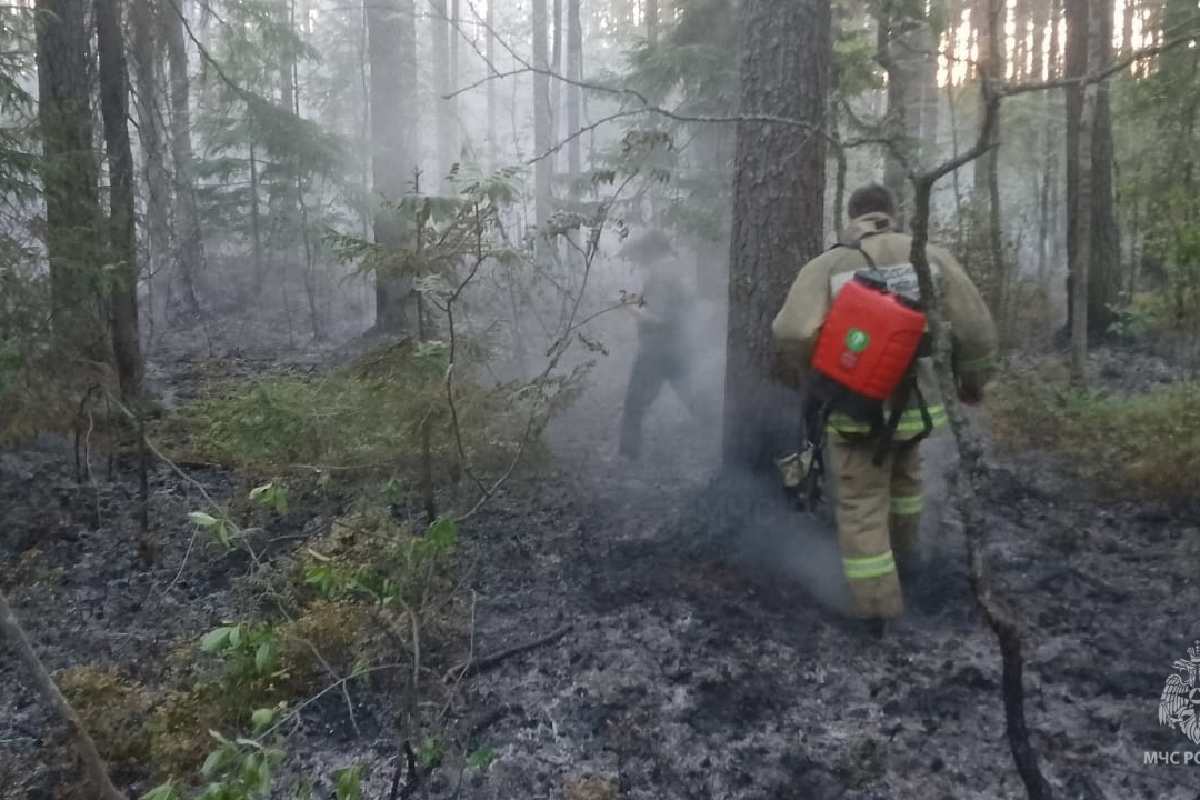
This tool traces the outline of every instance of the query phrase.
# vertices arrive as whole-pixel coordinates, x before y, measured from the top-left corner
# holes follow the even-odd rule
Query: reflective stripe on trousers
[[[890,513],[899,516],[908,516],[921,514],[923,497],[919,494],[914,496],[892,497],[890,503]]]
[[[891,550],[876,556],[861,558],[843,558],[843,566],[846,577],[850,580],[859,580],[879,577],[895,571],[895,563]]]
[[[830,415],[827,426],[827,430],[833,432],[842,432],[852,434],[865,434],[871,432],[871,424],[855,420],[844,414],[836,413]],[[903,412],[896,430],[898,434],[919,434],[924,432],[925,426],[919,409],[908,409]],[[927,407],[931,422],[934,429],[944,426],[949,420],[944,406],[939,404]]]

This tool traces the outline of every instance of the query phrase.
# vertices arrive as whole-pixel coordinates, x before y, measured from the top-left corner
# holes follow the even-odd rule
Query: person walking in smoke
[[[926,350],[918,349],[907,374],[911,382],[903,393],[898,389],[882,403],[882,414],[893,437],[889,447],[880,449],[881,429],[830,405],[826,424],[842,569],[849,585],[853,614],[876,633],[882,633],[885,620],[903,614],[900,565],[906,583],[915,572],[922,498],[920,442],[931,430],[946,425],[946,409],[939,402],[932,360]],[[855,273],[865,269],[890,291],[919,303],[920,295],[915,272],[909,261],[913,238],[894,229],[894,200],[886,188],[872,184],[853,191],[848,202],[849,225],[837,245],[803,266],[772,326],[781,371],[795,370],[811,379],[814,353],[834,300]],[[997,337],[993,320],[977,288],[947,250],[930,245],[927,249],[930,268],[953,344],[953,370],[961,402],[977,404],[996,367]],[[869,343],[872,320],[863,320],[860,329],[850,328],[842,357],[851,359]]]
[[[624,244],[618,255],[635,263],[645,275],[640,301],[635,308],[638,316],[638,348],[626,393],[620,429],[619,455],[636,460],[640,455],[643,423],[645,415],[660,393],[664,383],[669,382],[694,417],[702,414],[703,404],[693,380],[694,365],[690,346],[689,327],[698,305],[696,290],[666,235],[659,230],[652,230]]]

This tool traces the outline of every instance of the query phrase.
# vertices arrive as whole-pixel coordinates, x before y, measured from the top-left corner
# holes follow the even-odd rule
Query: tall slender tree
[[[136,401],[141,389],[142,373],[137,296],[139,273],[136,248],[134,194],[134,166],[128,130],[128,108],[129,90],[119,0],[95,0],[94,8],[99,56],[100,93],[110,188],[108,251],[113,266],[112,279],[107,287],[110,334],[121,394],[126,402]]]
[[[774,449],[794,424],[792,399],[768,378],[773,357],[771,325],[800,266],[821,250],[824,211],[825,151],[821,127],[827,105],[832,44],[830,3],[819,0],[744,0],[741,6],[741,113],[749,117],[775,117],[783,122],[743,119],[737,125],[737,148],[729,274],[727,354],[725,386],[723,457],[728,468],[772,471]]]
[[[568,146],[568,172],[574,188],[581,172],[581,146],[578,134],[580,126],[580,83],[582,79],[582,30],[580,8],[581,0],[568,0],[567,43],[567,76],[569,82],[567,88],[566,135],[571,137]]]
[[[429,27],[432,44],[435,97],[439,185],[444,190],[447,186],[449,172],[457,156],[456,138],[451,103],[448,97],[451,93],[451,69],[450,47],[451,25],[447,0],[430,0],[431,16]],[[404,73],[398,73],[390,77],[395,83],[407,82],[399,76]]]
[[[158,11],[152,0],[134,0],[129,12],[137,90],[137,124],[146,193],[146,264],[148,277],[152,282],[166,264],[170,249],[170,178],[165,151],[166,135],[163,126],[166,115],[162,102],[159,67],[163,54],[162,41],[159,35]]]
[[[398,202],[414,179],[416,145],[414,140],[416,103],[414,81],[399,76],[415,76],[415,21],[413,0],[370,0],[366,4],[370,69],[369,89],[372,141],[372,168],[373,188],[377,201]],[[412,285],[411,279],[382,272],[376,275],[376,330],[385,333],[407,332],[407,307]],[[377,243],[396,245],[403,238],[403,230],[398,216],[380,203],[374,213],[374,238]],[[435,30],[444,30],[444,25],[435,25]]]
[[[195,287],[196,277],[203,268],[204,253],[202,232],[194,179],[188,38],[185,34],[185,21],[182,0],[164,0],[161,22],[164,27],[168,50],[171,115],[170,120],[172,164],[174,177],[176,224],[178,231],[178,269],[184,300],[191,311],[198,311],[199,305]]]
[[[544,229],[548,222],[551,204],[552,178],[550,161],[545,157],[550,149],[549,71],[548,48],[548,17],[547,0],[532,0],[533,96],[534,128],[534,147],[537,160],[535,167],[535,190],[536,220],[539,229]]]
[[[1096,126],[1090,132],[1089,153],[1085,155],[1080,150],[1083,116],[1084,86],[1067,89],[1067,195],[1068,295],[1075,297],[1075,277],[1087,269],[1086,286],[1087,331],[1093,335],[1104,335],[1112,319],[1110,307],[1116,298],[1120,244],[1113,203],[1113,148],[1111,107],[1107,82],[1094,84],[1095,106],[1089,124]],[[1112,0],[1066,0],[1068,32],[1065,56],[1067,77],[1079,78],[1111,63],[1113,22]],[[1091,216],[1086,228],[1091,238],[1086,250],[1086,265],[1081,261],[1080,220],[1085,213]],[[1090,172],[1086,198],[1080,188],[1081,159],[1087,157]],[[1075,331],[1074,318],[1078,305],[1072,301],[1068,306],[1068,330]],[[1099,2],[1103,6],[1092,16],[1090,2]]]

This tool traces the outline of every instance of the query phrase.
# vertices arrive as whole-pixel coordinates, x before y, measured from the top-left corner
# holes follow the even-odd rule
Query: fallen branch
[[[78,715],[57,686],[37,655],[12,611],[2,590],[0,590],[0,634],[11,643],[20,659],[34,678],[36,685],[44,700],[69,724],[89,778],[99,796],[105,800],[126,800],[125,796],[117,790],[111,781],[106,766],[97,749],[94,742]]]
[[[1051,788],[1041,773],[1031,740],[1024,713],[1022,636],[1013,616],[993,594],[987,574],[985,555],[986,519],[980,498],[986,476],[982,443],[957,399],[957,388],[952,370],[950,333],[943,320],[929,265],[927,249],[932,186],[937,180],[991,149],[1002,96],[989,90],[985,80],[983,94],[984,116],[975,146],[933,170],[917,175],[910,174],[915,190],[910,260],[918,276],[921,297],[926,299],[928,322],[934,345],[934,359],[938,384],[960,459],[955,487],[957,503],[961,511],[967,548],[968,578],[974,598],[986,622],[998,639],[1002,663],[1001,687],[1009,746],[1030,800],[1051,800]]]
[[[443,678],[443,682],[449,681],[452,677],[463,678],[480,674],[493,669],[509,658],[526,653],[557,641],[574,628],[569,623],[541,637],[528,642],[503,649],[495,653],[473,660],[469,659],[450,669]]]

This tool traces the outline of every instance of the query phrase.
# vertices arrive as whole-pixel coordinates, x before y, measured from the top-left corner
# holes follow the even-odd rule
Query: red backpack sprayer
[[[856,247],[868,262],[870,269],[858,271],[837,291],[814,350],[807,398],[803,406],[800,450],[777,460],[784,477],[785,493],[800,510],[813,510],[821,497],[824,470],[823,449],[825,432],[830,413],[841,413],[870,428],[865,432],[841,435],[863,441],[877,441],[874,464],[881,466],[893,441],[903,413],[915,393],[924,428],[921,438],[932,430],[932,421],[917,382],[917,360],[930,352],[926,318],[921,303],[890,290],[887,279],[861,247]],[[889,418],[884,420],[884,402],[892,399]]]

